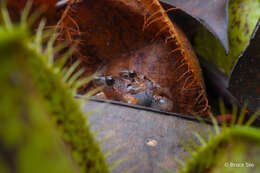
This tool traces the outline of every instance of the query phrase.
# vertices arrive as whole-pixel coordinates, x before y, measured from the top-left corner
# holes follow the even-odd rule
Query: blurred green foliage
[[[3,173],[14,172],[27,173],[31,172],[46,173],[55,173],[60,172],[69,173],[76,172],[77,169],[71,158],[67,156],[68,151],[66,149],[61,139],[47,115],[50,115],[50,110],[44,99],[39,94],[36,88],[33,84],[28,68],[28,53],[25,49],[29,36],[27,31],[19,27],[8,30],[0,26],[0,54],[1,58],[0,71],[0,84],[1,88],[0,111],[0,172]],[[33,59],[35,54],[30,54]]]
[[[0,111],[0,172],[22,172],[26,173],[33,172],[65,172],[79,172],[98,173],[105,173],[109,171],[99,145],[95,140],[87,125],[86,118],[81,111],[77,102],[73,98],[73,93],[70,89],[71,85],[62,82],[63,75],[61,71],[65,72],[67,71],[56,67],[53,58],[54,48],[50,47],[43,51],[41,42],[42,36],[41,30],[38,30],[36,37],[30,34],[30,31],[25,23],[14,25],[10,21],[6,10],[2,10],[0,30],[0,55],[1,59],[0,68],[0,84],[1,88]]]
[[[256,128],[244,126],[235,126],[226,128],[216,135],[211,134],[211,139],[208,141],[204,141],[201,146],[197,150],[190,153],[192,157],[186,164],[180,172],[183,173],[194,173],[192,172],[201,173],[234,173],[232,172],[241,173],[256,173],[260,172],[260,167],[259,169],[260,161],[259,155],[260,149],[260,129]]]

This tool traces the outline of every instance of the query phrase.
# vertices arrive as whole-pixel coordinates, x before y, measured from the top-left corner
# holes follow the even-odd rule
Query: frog
[[[120,71],[118,75],[114,75],[102,76],[95,77],[94,82],[95,87],[103,86],[102,91],[96,94],[96,97],[121,101],[131,104],[135,104],[152,108],[163,111],[168,112],[172,111],[174,103],[164,94],[162,89],[159,85],[155,83],[146,76],[142,75],[131,69],[126,69],[121,71]]]

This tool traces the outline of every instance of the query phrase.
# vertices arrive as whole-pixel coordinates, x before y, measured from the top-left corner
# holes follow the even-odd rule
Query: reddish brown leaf
[[[154,0],[102,0],[98,1],[94,0],[90,0],[76,3],[67,7],[58,27],[61,27],[61,35],[60,39],[70,40],[72,42],[79,42],[79,47],[74,57],[81,59],[88,75],[94,73],[98,70],[103,76],[111,76],[115,83],[111,86],[106,85],[103,91],[107,98],[129,102],[136,103],[143,99],[146,100],[143,95],[139,97],[138,94],[145,92],[148,99],[159,101],[159,108],[163,109],[171,107],[170,111],[182,113],[207,115],[209,110],[208,103],[203,85],[201,71],[196,57],[187,39],[180,29],[174,24],[170,20],[158,1]],[[135,79],[124,78],[121,71],[132,71],[136,73]],[[128,86],[132,86],[134,90],[128,90]],[[110,78],[104,78],[105,80]]]

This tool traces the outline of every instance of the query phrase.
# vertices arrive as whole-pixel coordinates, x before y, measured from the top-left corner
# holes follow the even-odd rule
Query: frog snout
[[[169,99],[165,97],[159,96],[154,96],[153,100],[152,101],[151,107],[156,109],[160,109],[159,110],[168,112],[172,111],[173,107],[173,102]]]

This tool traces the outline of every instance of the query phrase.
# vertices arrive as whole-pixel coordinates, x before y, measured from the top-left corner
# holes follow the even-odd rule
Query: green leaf
[[[229,55],[226,55],[224,50],[216,38],[203,28],[201,27],[198,32],[195,39],[195,50],[198,55],[208,60],[224,71],[225,73],[229,75],[235,62],[238,57],[246,47],[250,39],[252,33],[260,16],[260,0],[231,0],[229,4],[229,31],[228,29],[230,50]]]

